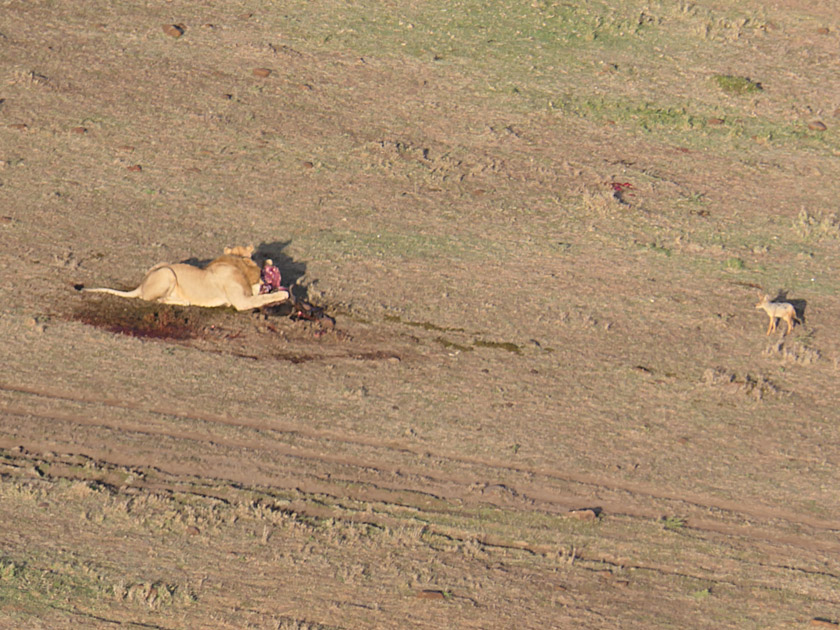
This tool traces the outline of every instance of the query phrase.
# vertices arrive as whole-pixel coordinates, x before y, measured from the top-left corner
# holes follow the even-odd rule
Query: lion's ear
[[[250,257],[253,253],[255,251],[255,247],[251,244],[245,248],[245,255]]]
[[[229,255],[233,253],[233,248],[228,247],[224,247],[224,254]]]

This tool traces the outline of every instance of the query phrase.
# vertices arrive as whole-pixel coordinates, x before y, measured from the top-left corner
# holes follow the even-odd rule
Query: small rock
[[[196,527],[194,526],[190,526],[186,528],[186,533],[191,536],[195,536],[200,534],[200,530]]]
[[[807,125],[810,130],[822,132],[827,130],[826,126],[823,122],[819,121],[813,121]]]
[[[142,171],[142,166],[138,164],[134,164],[127,167],[126,167],[128,171],[133,172],[138,172]]]
[[[712,125],[721,125],[725,123],[724,119],[720,118],[711,118],[707,120],[707,124]]]
[[[304,161],[302,164],[303,167],[307,169],[310,169],[314,168],[314,163],[310,161]]]
[[[12,123],[8,125],[9,128],[24,131],[28,129],[28,125],[24,123]]]
[[[174,38],[178,38],[182,36],[186,30],[184,26],[180,24],[169,24],[162,27],[163,32],[167,35]]]
[[[827,27],[821,27],[816,30],[817,34],[823,35],[827,35],[830,34],[830,29]]]
[[[597,514],[594,510],[590,509],[581,509],[579,510],[573,510],[569,511],[567,515],[571,518],[579,520],[593,520],[597,519]]]
[[[82,126],[78,126],[71,129],[71,132],[77,134],[82,135],[86,133],[87,133],[88,129]]]
[[[252,74],[257,77],[263,78],[267,78],[273,72],[267,68],[255,68],[252,70]]]
[[[442,600],[446,598],[444,592],[437,590],[427,590],[418,591],[418,598],[425,599],[429,599]]]

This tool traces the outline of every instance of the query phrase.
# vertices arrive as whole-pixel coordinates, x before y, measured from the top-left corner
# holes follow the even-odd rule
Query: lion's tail
[[[141,288],[139,287],[131,291],[123,291],[107,288],[82,288],[81,291],[86,292],[92,292],[105,293],[127,298],[136,298],[141,296]]]

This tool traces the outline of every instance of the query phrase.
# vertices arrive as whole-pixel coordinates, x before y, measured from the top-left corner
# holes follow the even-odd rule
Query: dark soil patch
[[[395,350],[393,344],[368,331],[357,335],[335,328],[335,320],[324,312],[324,308],[307,304],[283,304],[273,308],[243,314],[230,309],[208,309],[97,297],[87,297],[65,314],[57,317],[79,322],[116,334],[188,346],[206,352],[256,360],[286,361],[295,364],[336,359],[371,361],[400,361],[403,353]]]
[[[213,325],[212,317],[195,309],[165,305],[144,303],[128,305],[121,305],[108,300],[85,301],[86,302],[73,311],[69,318],[113,333],[136,337],[166,340],[187,340],[205,336],[205,329]]]

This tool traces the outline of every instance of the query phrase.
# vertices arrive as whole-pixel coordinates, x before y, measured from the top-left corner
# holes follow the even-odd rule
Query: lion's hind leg
[[[171,301],[174,296],[177,285],[177,277],[174,271],[170,266],[164,265],[159,265],[149,270],[138,288],[140,299],[148,301],[155,301],[163,303],[183,304],[183,302],[175,301]]]

